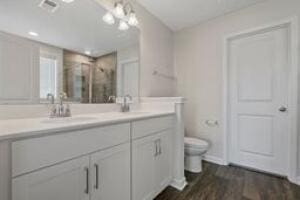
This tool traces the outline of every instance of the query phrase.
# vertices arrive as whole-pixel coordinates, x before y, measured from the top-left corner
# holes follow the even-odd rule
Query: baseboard
[[[224,160],[221,158],[213,156],[207,155],[205,155],[203,159],[203,160],[213,163],[220,165],[228,165],[226,164],[225,164]]]
[[[181,180],[174,179],[171,183],[170,185],[174,188],[180,191],[181,191],[187,186],[187,182],[186,182],[185,178]]]

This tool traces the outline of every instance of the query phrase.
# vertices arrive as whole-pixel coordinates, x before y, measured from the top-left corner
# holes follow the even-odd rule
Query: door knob
[[[283,106],[282,105],[279,109],[280,112],[286,112],[287,110],[287,108]]]

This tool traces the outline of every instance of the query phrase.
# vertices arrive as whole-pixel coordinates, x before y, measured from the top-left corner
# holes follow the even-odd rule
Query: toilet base
[[[193,173],[198,173],[202,172],[202,156],[189,156],[185,155],[185,159],[184,157],[185,163],[184,161],[185,165],[185,170]]]

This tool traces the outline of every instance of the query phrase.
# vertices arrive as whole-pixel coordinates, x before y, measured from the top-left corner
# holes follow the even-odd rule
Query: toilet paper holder
[[[218,120],[205,120],[205,124],[210,127],[215,127],[219,125]]]

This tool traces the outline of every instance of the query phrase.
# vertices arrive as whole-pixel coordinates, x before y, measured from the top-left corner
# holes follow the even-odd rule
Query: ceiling
[[[42,0],[0,0],[0,31],[2,31],[14,34],[48,44],[70,50],[82,53],[86,51],[90,51],[92,56],[96,57],[130,46],[137,43],[139,38],[139,31],[135,27],[127,31],[119,31],[116,23],[112,26],[105,24],[102,20],[102,16],[107,12],[100,5],[93,0],[76,0],[71,3],[66,3],[59,0],[52,0],[59,4],[59,8],[53,13],[47,11],[42,9],[38,6]],[[28,34],[29,31],[37,32],[39,36],[35,37]]]
[[[140,4],[166,24],[169,27],[174,31],[178,31],[178,30],[198,24],[202,22],[225,14],[254,4],[265,0],[137,0]]]

